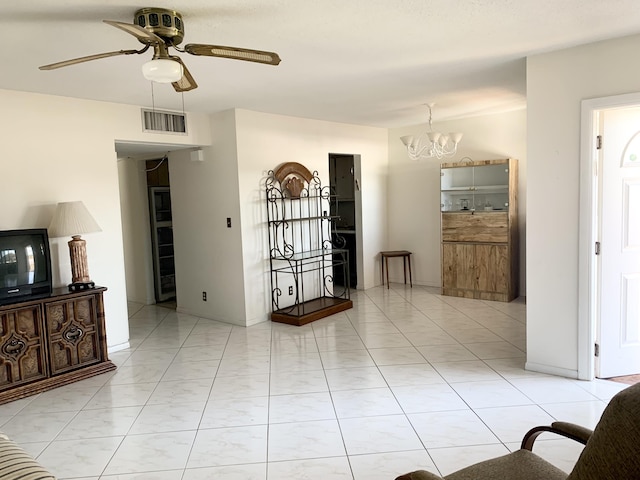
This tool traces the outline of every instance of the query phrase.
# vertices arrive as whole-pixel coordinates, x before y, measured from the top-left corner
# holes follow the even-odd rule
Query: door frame
[[[598,177],[595,175],[599,159],[599,152],[595,147],[598,133],[600,111],[613,108],[640,106],[640,92],[618,95],[582,100],[581,107],[580,168],[578,278],[578,380],[593,380],[595,376],[595,343],[597,335],[597,299],[598,277],[597,260],[594,252],[595,244],[598,240],[598,219],[599,186]]]

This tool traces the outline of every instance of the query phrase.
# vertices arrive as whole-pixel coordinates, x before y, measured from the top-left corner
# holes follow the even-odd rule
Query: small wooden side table
[[[403,261],[404,275],[404,282],[406,285],[407,275],[407,263],[409,273],[410,287],[412,288],[411,256],[411,252],[404,250],[399,250],[397,251],[384,251],[380,252],[381,258],[381,263],[382,279],[383,287],[385,280],[385,267],[386,269],[386,280],[388,290],[389,288],[389,279],[388,258],[398,257],[402,257]]]

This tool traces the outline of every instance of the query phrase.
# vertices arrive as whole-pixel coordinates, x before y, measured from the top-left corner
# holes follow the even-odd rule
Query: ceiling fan
[[[133,24],[107,20],[103,21],[136,37],[145,46],[139,50],[122,50],[86,56],[41,66],[39,70],[51,70],[89,61],[120,55],[141,54],[153,47],[153,59],[143,65],[143,73],[145,78],[162,83],[171,83],[177,92],[183,92],[197,88],[197,84],[180,57],[169,53],[169,47],[173,48],[180,52],[194,55],[226,58],[275,65],[280,64],[280,57],[276,53],[264,51],[225,46],[202,44],[187,44],[182,48],[178,46],[184,38],[184,25],[181,14],[172,10],[160,8],[142,8],[135,13]]]

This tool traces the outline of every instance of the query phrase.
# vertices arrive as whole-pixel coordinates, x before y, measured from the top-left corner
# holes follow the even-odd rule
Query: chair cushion
[[[510,454],[478,463],[443,477],[447,480],[557,480],[567,480],[567,473],[566,473],[527,450],[519,450]]]
[[[55,480],[55,477],[41,466],[27,453],[20,447],[10,440],[4,435],[0,433],[0,479],[5,480]]]

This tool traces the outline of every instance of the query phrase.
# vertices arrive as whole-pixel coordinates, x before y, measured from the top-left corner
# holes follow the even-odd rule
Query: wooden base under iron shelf
[[[301,326],[314,321],[345,310],[352,308],[353,302],[349,299],[330,297],[320,297],[309,301],[288,307],[272,312],[271,316],[271,320],[275,322],[284,323],[292,325]]]

